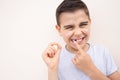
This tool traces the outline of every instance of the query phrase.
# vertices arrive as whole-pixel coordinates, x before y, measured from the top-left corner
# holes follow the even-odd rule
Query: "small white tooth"
[[[58,45],[53,45],[53,46],[55,49],[56,51],[58,47],[56,46]]]

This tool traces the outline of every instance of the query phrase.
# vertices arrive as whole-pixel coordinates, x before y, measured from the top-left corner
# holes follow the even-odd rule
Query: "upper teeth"
[[[75,39],[71,40],[74,42],[75,40],[77,42],[82,40],[82,38],[80,39]]]

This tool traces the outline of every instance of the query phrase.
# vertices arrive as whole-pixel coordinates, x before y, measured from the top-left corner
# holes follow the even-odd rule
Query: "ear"
[[[90,22],[91,25],[91,19],[89,20]]]
[[[58,25],[55,26],[57,31],[58,31],[59,35],[61,35],[61,27]]]
[[[90,27],[91,25],[91,18],[90,20]]]

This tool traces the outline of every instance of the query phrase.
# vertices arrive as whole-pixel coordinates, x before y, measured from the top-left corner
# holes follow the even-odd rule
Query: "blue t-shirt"
[[[89,76],[76,67],[73,63],[72,60],[75,56],[75,54],[71,53],[68,51],[67,51],[65,47],[64,47],[61,52],[60,56],[59,69],[58,73],[59,79],[60,80],[90,80]],[[117,67],[112,57],[113,56],[110,56],[109,52],[105,47],[96,45],[91,45],[90,43],[90,47],[88,51],[87,52],[90,56],[92,60],[95,65],[104,75],[108,76],[114,72],[117,71]]]

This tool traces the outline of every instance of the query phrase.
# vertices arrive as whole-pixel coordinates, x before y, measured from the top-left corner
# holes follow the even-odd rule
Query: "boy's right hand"
[[[47,65],[49,69],[57,69],[58,67],[59,60],[61,49],[62,49],[60,44],[56,43],[50,43],[43,53],[42,55],[43,59]]]

